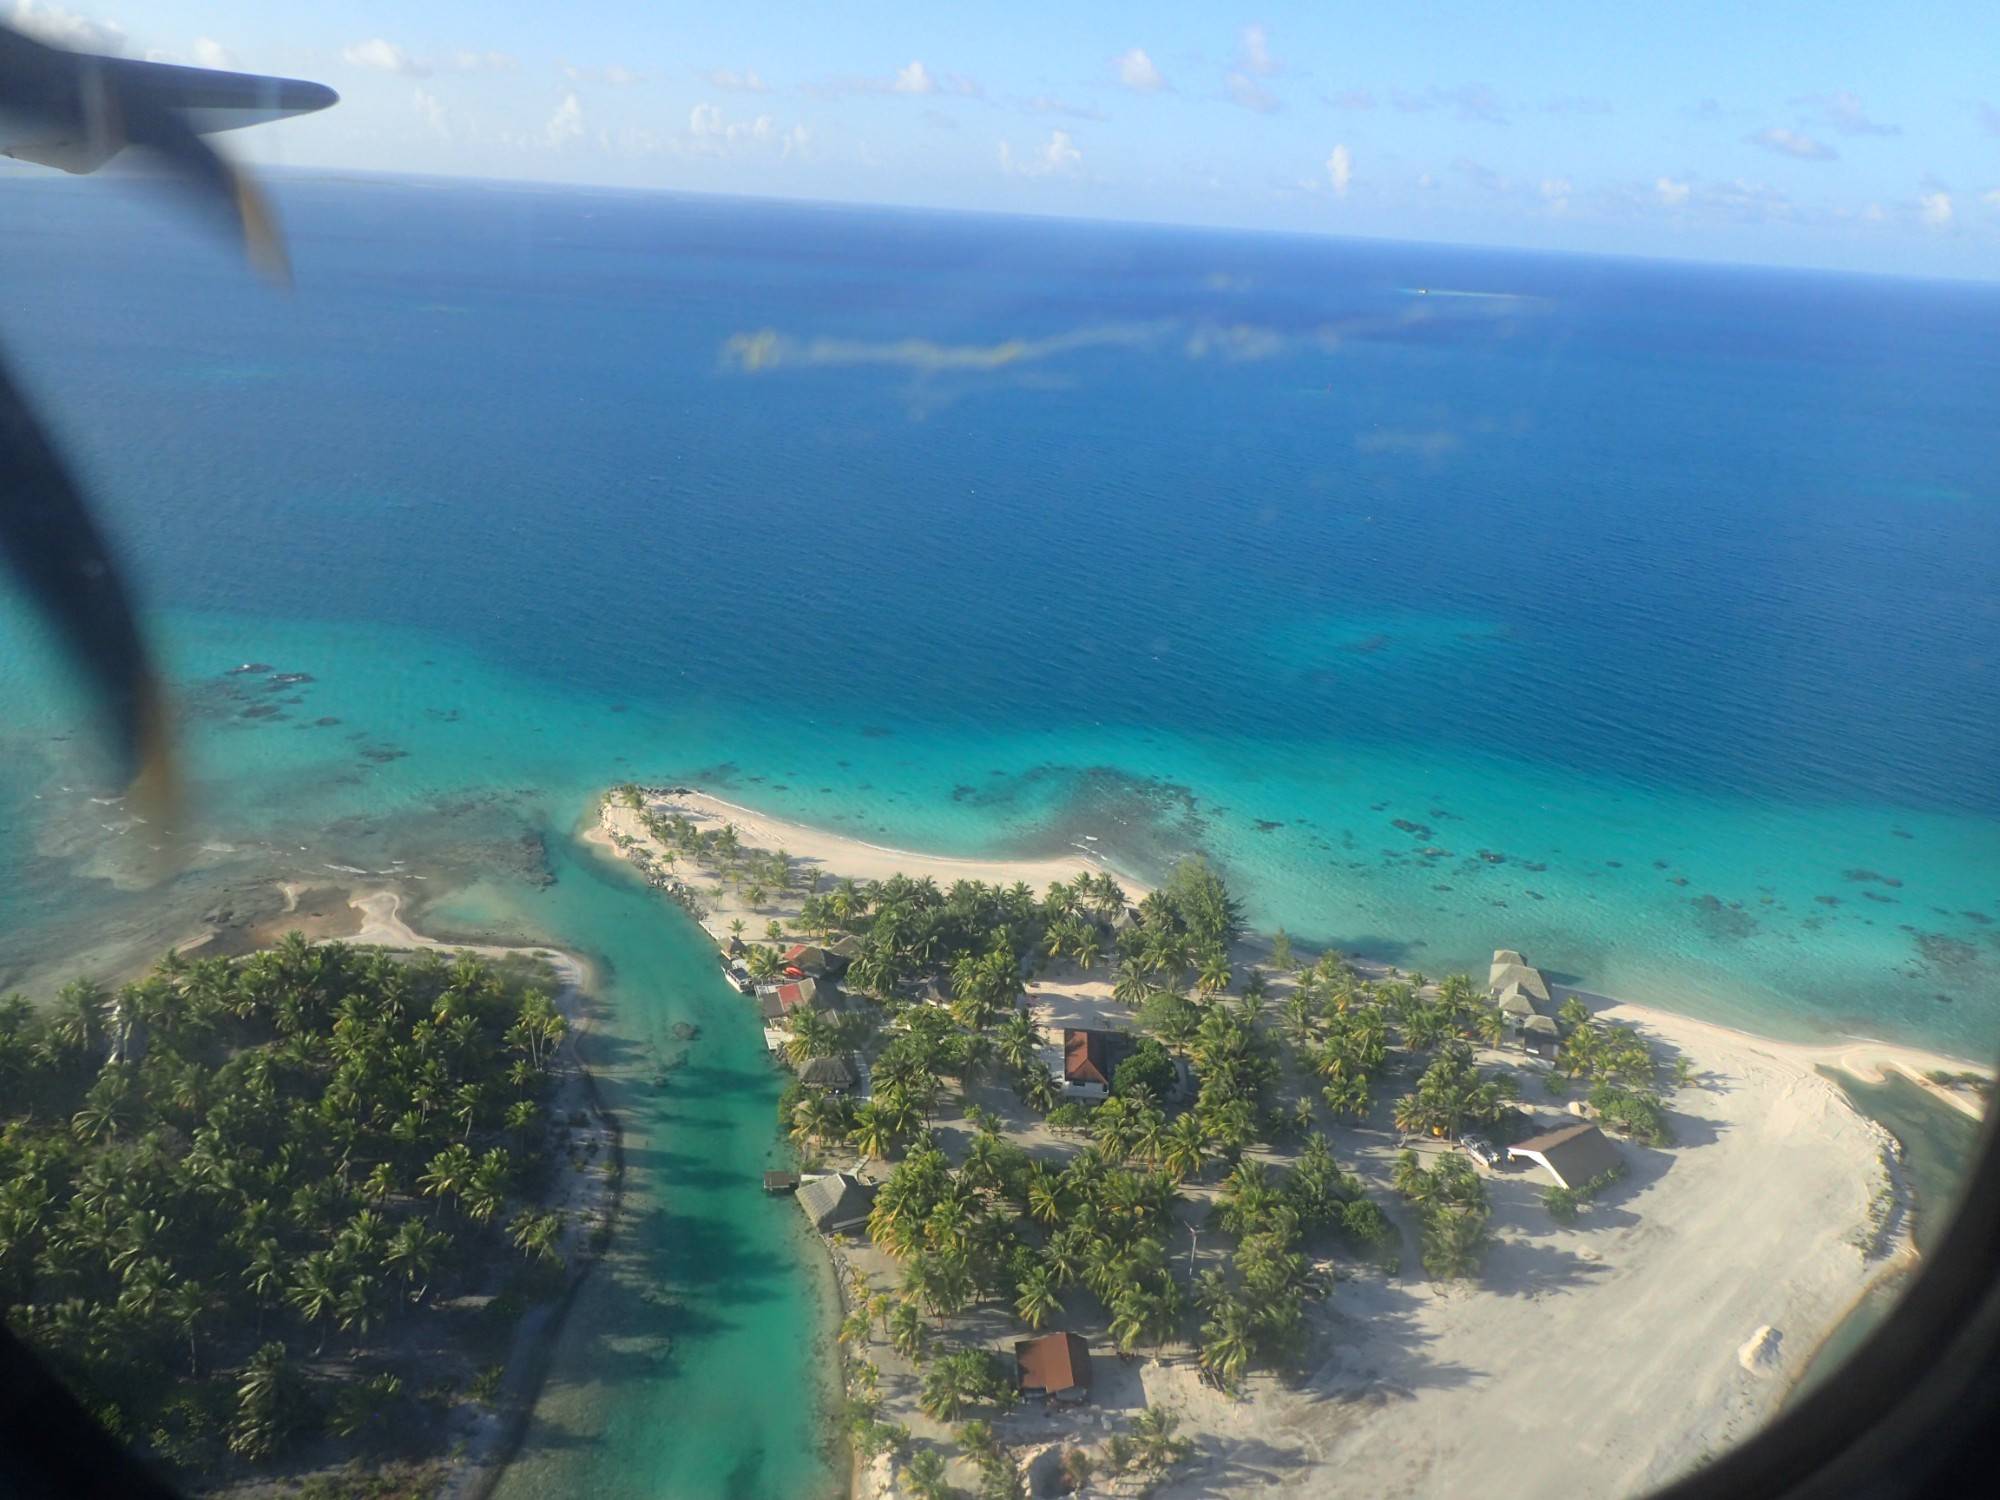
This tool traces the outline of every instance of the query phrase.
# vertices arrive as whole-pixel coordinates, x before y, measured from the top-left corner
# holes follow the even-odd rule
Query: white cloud
[[[1848,135],[1889,136],[1901,134],[1901,126],[1881,123],[1868,117],[1860,99],[1852,93],[1841,91],[1825,97],[1813,97],[1795,102],[1817,106],[1833,129]]]
[[[1071,118],[1098,121],[1108,120],[1110,116],[1102,110],[1094,107],[1072,105],[1056,96],[1038,95],[1020,106],[1025,112],[1036,114],[1051,114]]]
[[[1325,165],[1334,193],[1338,196],[1345,196],[1352,181],[1352,160],[1349,146],[1336,143]]]
[[[737,92],[762,93],[768,92],[769,85],[753,70],[738,71],[726,68],[710,69],[703,76],[710,85],[720,89]]]
[[[1862,222],[1872,225],[1878,225],[1884,223],[1887,216],[1885,211],[1879,203],[1870,203],[1861,210],[1859,216]]]
[[[1981,194],[1980,201],[1984,204],[1995,207],[2000,207],[2000,186]]]
[[[518,60],[509,54],[496,51],[459,50],[448,54],[443,60],[441,65],[448,70],[467,73],[511,71],[519,66]]]
[[[1509,177],[1470,159],[1461,157],[1452,162],[1452,168],[1473,185],[1485,190],[1501,193],[1512,192],[1514,184]]]
[[[1802,132],[1796,132],[1780,127],[1768,127],[1744,137],[1745,142],[1797,159],[1808,160],[1835,160],[1839,154],[1834,148]]]
[[[1951,193],[1942,187],[1938,187],[1920,194],[1917,200],[1921,219],[1926,226],[1935,230],[1945,230],[1951,226],[1955,218],[1955,208]]]
[[[201,67],[219,70],[232,70],[241,67],[238,58],[229,48],[212,39],[202,38],[193,43],[192,54],[194,63]]]
[[[1692,193],[1692,181],[1685,179],[1673,179],[1662,175],[1656,180],[1655,191],[1660,202],[1670,208],[1683,208],[1689,203]]]
[[[775,147],[780,158],[804,154],[810,146],[812,133],[809,127],[799,125],[786,129],[769,113],[760,114],[748,119],[729,120],[719,105],[703,103],[695,106],[690,115],[688,133],[694,151],[707,155],[738,155]]]
[[[1247,74],[1238,72],[1228,76],[1228,96],[1231,102],[1259,113],[1274,114],[1284,110],[1284,104],[1265,87]]]
[[[890,87],[892,92],[915,95],[929,95],[939,92],[938,83],[920,61],[914,60],[904,67],[897,69]]]
[[[1081,164],[1082,155],[1067,130],[1053,130],[1047,143],[1037,151],[1024,158],[1016,156],[1010,144],[1002,141],[998,153],[999,163],[1004,173],[1022,176],[1073,175]]]
[[[627,87],[643,82],[646,75],[614,64],[601,68],[590,68],[563,61],[558,65],[565,76],[575,82],[590,84],[603,84],[619,87]]]
[[[345,48],[341,55],[343,61],[353,66],[415,77],[427,76],[429,69],[405,50],[382,39],[378,38]]]
[[[1336,109],[1351,111],[1364,111],[1371,110],[1376,106],[1373,94],[1365,89],[1348,89],[1330,98],[1326,102]]]
[[[1558,178],[1550,178],[1544,180],[1540,185],[1541,196],[1551,207],[1559,211],[1566,208],[1573,190],[1572,184],[1568,179]]]
[[[1253,25],[1242,30],[1240,68],[1246,73],[1269,76],[1282,70],[1282,64],[1270,51],[1266,32],[1261,26]]]
[[[1475,83],[1467,83],[1450,90],[1432,88],[1431,95],[1436,102],[1454,106],[1461,121],[1504,125],[1508,123],[1495,96],[1486,85]]]
[[[1746,182],[1740,178],[1710,187],[1702,196],[1699,206],[1703,213],[1743,222],[1768,222],[1774,220],[1794,220],[1798,217],[1796,208],[1786,193],[1768,184]]]
[[[413,104],[417,114],[425,120],[431,129],[441,137],[449,138],[445,107],[438,98],[419,87],[414,90]]]
[[[1113,60],[1121,85],[1136,92],[1158,92],[1166,86],[1164,78],[1146,51],[1141,48],[1135,47]]]
[[[544,140],[547,145],[560,149],[583,137],[584,131],[581,102],[575,93],[566,96],[545,127]]]
[[[123,28],[113,23],[88,18],[57,4],[39,4],[34,0],[17,0],[12,12],[12,24],[18,30],[41,41],[80,51],[100,53],[122,52],[127,37]]]

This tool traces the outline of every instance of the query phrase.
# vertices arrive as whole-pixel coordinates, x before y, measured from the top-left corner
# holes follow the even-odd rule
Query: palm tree
[[[1026,1072],[1036,1061],[1039,1050],[1046,1042],[1046,1037],[1029,1012],[1017,1010],[1000,1027],[996,1035],[996,1052],[1002,1063],[1017,1072]]]
[[[334,1313],[344,1288],[336,1259],[330,1251],[310,1251],[299,1263],[291,1286],[287,1289],[286,1299],[308,1324],[321,1324]],[[320,1349],[324,1348],[324,1329],[322,1325]]]
[[[925,1449],[911,1455],[903,1469],[903,1481],[913,1500],[947,1500],[954,1492],[946,1477],[947,1466],[944,1457],[934,1449]]]
[[[416,1289],[408,1293],[409,1300],[414,1303],[422,1301],[436,1268],[451,1245],[450,1237],[413,1217],[404,1220],[389,1240],[384,1252],[384,1261],[401,1276],[406,1286],[416,1282]]]
[[[1422,1259],[1426,1270],[1439,1279],[1461,1279],[1475,1274],[1488,1238],[1483,1210],[1449,1209],[1428,1215],[1424,1231]]]
[[[1235,1390],[1247,1366],[1252,1350],[1254,1319],[1250,1309],[1231,1297],[1213,1308],[1212,1317],[1202,1326],[1199,1359],[1202,1369],[1225,1390]]]
[[[1176,1181],[1199,1177],[1205,1161],[1208,1144],[1207,1134],[1200,1119],[1191,1111],[1178,1117],[1165,1131],[1159,1163]]]
[[[1113,999],[1128,1005],[1137,1005],[1145,1000],[1151,991],[1150,970],[1136,957],[1124,957],[1117,965],[1113,988]]]
[[[419,1178],[419,1190],[425,1195],[439,1198],[460,1197],[469,1185],[477,1163],[468,1146],[462,1143],[455,1143],[437,1154]]]
[[[499,1148],[492,1148],[481,1157],[461,1196],[462,1205],[470,1218],[482,1225],[491,1221],[503,1206],[511,1174],[510,1164],[506,1152]]]
[[[891,1344],[899,1354],[919,1365],[923,1362],[928,1341],[928,1331],[916,1306],[912,1302],[904,1301],[897,1304],[888,1314],[888,1327]]]
[[[510,1235],[515,1247],[526,1255],[545,1261],[559,1261],[561,1257],[557,1249],[566,1221],[566,1215],[560,1211],[539,1214],[524,1208],[515,1217],[510,1226]]]
[[[891,1120],[876,1102],[862,1104],[855,1112],[850,1134],[851,1143],[862,1156],[874,1159],[886,1159],[894,1150],[897,1134],[891,1127]]]
[[[838,1039],[833,1023],[819,1012],[802,1006],[791,1013],[786,1022],[790,1035],[786,1045],[787,1056],[795,1066],[812,1058],[832,1055],[838,1048]]]
[[[1039,1113],[1046,1114],[1060,1102],[1061,1088],[1050,1071],[1045,1067],[1036,1066],[1028,1069],[1021,1075],[1020,1088],[1022,1100]]]
[[[1044,1162],[1035,1162],[1030,1166],[1027,1184],[1027,1209],[1030,1216],[1040,1222],[1047,1224],[1056,1222],[1062,1217],[1064,1209],[1060,1179],[1057,1173]]]
[[[1322,1098],[1329,1111],[1337,1116],[1359,1121],[1367,1116],[1372,1103],[1368,1080],[1361,1075],[1339,1076],[1322,1090]]]
[[[1233,978],[1226,956],[1220,949],[1212,949],[1202,959],[1197,980],[1197,988],[1202,994],[1211,996],[1227,990]]]
[[[1019,1295],[1015,1304],[1017,1313],[1029,1328],[1038,1330],[1049,1317],[1062,1315],[1063,1307],[1055,1293],[1052,1275],[1046,1267],[1038,1266],[1031,1270],[1026,1278],[1018,1284]]]
[[[847,1112],[840,1101],[822,1090],[815,1091],[802,1101],[795,1112],[792,1133],[795,1140],[809,1141],[822,1146],[845,1137],[848,1130]]]
[[[1420,1159],[1415,1151],[1406,1149],[1398,1155],[1391,1177],[1391,1187],[1399,1194],[1413,1202],[1421,1203],[1431,1188],[1430,1174],[1423,1169]]]
[[[256,1461],[277,1455],[301,1419],[307,1404],[304,1378],[280,1343],[266,1343],[251,1358],[237,1393],[237,1414],[230,1428],[229,1447],[235,1454]]]

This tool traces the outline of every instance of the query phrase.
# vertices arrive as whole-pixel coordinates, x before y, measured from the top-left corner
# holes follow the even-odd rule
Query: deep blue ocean
[[[1140,879],[1196,849],[1226,868],[1258,926],[1444,973],[1506,945],[1588,987],[1789,1035],[1865,1032],[1990,1057],[2000,1013],[2000,288],[1330,240],[486,185],[294,180],[279,185],[298,289],[275,294],[161,207],[100,182],[8,179],[0,242],[0,336],[89,477],[172,659],[206,861],[416,871],[452,819],[564,839],[597,789],[627,777],[689,780],[802,820],[937,852],[1095,847]],[[19,611],[0,612],[0,985],[33,971],[88,911],[129,912],[160,893],[119,889],[104,847],[128,834],[91,769],[81,716]],[[446,926],[520,926],[591,949],[614,973],[609,1033],[652,1047],[681,1013],[718,1023],[704,964],[639,952],[633,893],[557,854],[557,897],[501,873],[431,903]],[[722,1193],[715,1223],[743,1224],[764,1208],[666,1154],[642,1192]],[[726,1453],[676,1493],[785,1493],[797,1479]],[[733,1137],[748,1175],[769,1137],[764,1082],[720,1070],[717,1098],[748,1099]],[[249,659],[312,677],[279,695],[226,669]],[[802,1294],[794,1277],[756,1336],[771,1339]],[[652,1406],[626,1415],[688,1461]],[[723,1044],[757,1060],[751,1023]],[[692,1128],[662,1116],[638,1140]]]
[[[1260,923],[1441,971],[1503,944],[1599,988],[1790,1029],[1858,1029],[1988,1051],[2000,996],[2000,768],[2000,291],[1987,287],[1311,239],[679,197],[377,181],[290,182],[280,189],[299,285],[276,295],[153,202],[94,183],[14,181],[0,251],[0,332],[92,477],[189,693],[195,772],[217,840],[499,788],[553,817],[619,775],[691,776],[798,817],[922,847],[1061,847],[1087,833],[1136,875],[1200,847],[1238,878]],[[18,689],[4,834],[23,867],[74,717],[57,696]],[[279,719],[235,718],[214,674],[250,657],[318,679]],[[46,859],[30,887],[70,899]]]

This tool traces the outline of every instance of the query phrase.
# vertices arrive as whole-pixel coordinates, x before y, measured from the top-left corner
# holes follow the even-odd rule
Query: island
[[[202,1493],[268,1493],[276,1481],[300,1483],[321,1500],[474,1492],[493,1472],[533,1392],[535,1356],[565,1295],[609,1234],[618,1143],[571,1045],[587,973],[574,957],[546,949],[450,949],[421,937],[401,922],[394,893],[360,892],[355,940],[314,942],[295,929],[270,948],[236,956],[167,955],[146,976],[108,991],[79,979],[41,1007],[18,995],[0,1000],[0,1284],[8,1326],[42,1354],[108,1430],[186,1487]]]
[[[1252,932],[1218,872],[1190,856],[1148,889],[1084,853],[1050,860],[952,859],[887,849],[783,821],[691,788],[624,785],[607,794],[587,838],[625,859],[702,923],[788,1083],[776,1124],[796,1146],[799,1172],[772,1174],[833,1253],[844,1297],[842,1411],[861,1495],[1212,1494],[1246,1486],[1314,1488],[1331,1472],[1359,1493],[1634,1494],[1690,1470],[1770,1417],[1823,1339],[1870,1289],[1911,1262],[1909,1185],[1896,1139],[1852,1106],[1828,1070],[1878,1080],[1891,1069],[1973,1113],[1991,1076],[1919,1051],[1875,1043],[1791,1044],[1553,984],[1499,934],[1487,974],[1426,976]]]

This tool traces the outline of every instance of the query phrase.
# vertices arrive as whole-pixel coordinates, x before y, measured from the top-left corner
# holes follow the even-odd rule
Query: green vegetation
[[[1467,1157],[1455,1152],[1442,1156],[1430,1170],[1422,1167],[1416,1152],[1407,1150],[1400,1154],[1393,1178],[1394,1188],[1419,1211],[1423,1221],[1422,1264],[1431,1275],[1441,1280],[1462,1279],[1476,1275],[1489,1238],[1487,1227],[1489,1212],[1483,1183]]]
[[[494,1284],[513,1265],[505,1310],[552,1281],[562,1220],[537,1208],[550,1173],[551,1135],[543,1104],[564,1022],[524,964],[497,967],[469,956],[404,958],[290,935],[274,950],[235,960],[164,960],[149,977],[110,996],[75,982],[42,1014],[18,996],[0,1002],[0,1289],[9,1326],[46,1356],[110,1429],[183,1473],[278,1458],[296,1438],[322,1428],[364,1446],[412,1428],[420,1412],[409,1389],[436,1371],[408,1354],[444,1295]]]
[[[1559,1224],[1570,1225],[1576,1222],[1584,1206],[1625,1175],[1628,1169],[1621,1164],[1598,1175],[1575,1188],[1551,1187],[1544,1191],[1542,1202],[1553,1220]]]

